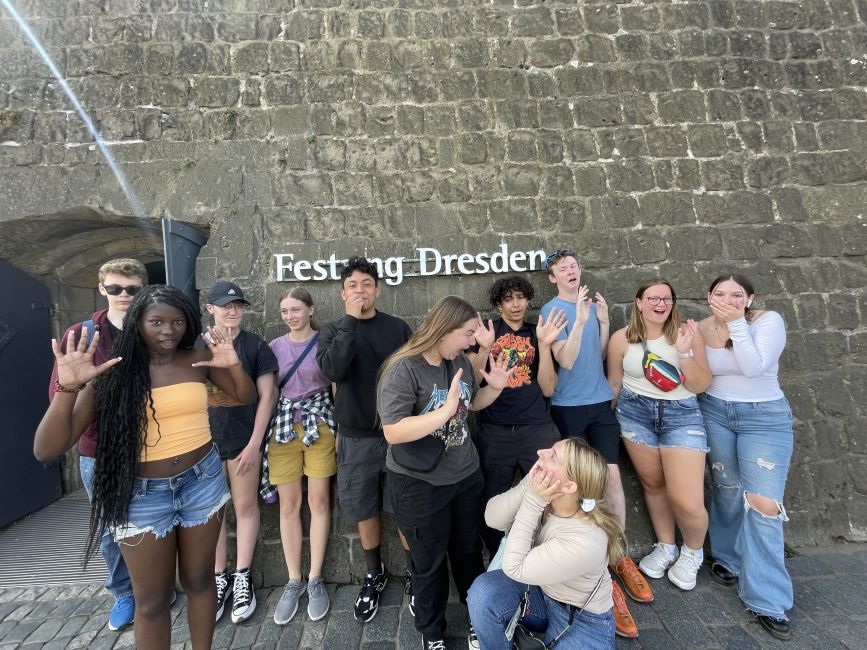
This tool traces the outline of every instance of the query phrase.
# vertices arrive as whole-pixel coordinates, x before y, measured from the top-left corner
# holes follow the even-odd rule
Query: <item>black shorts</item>
[[[352,437],[339,435],[336,454],[336,460],[338,465],[337,482],[339,503],[347,520],[355,524],[378,515],[383,510],[383,483],[385,468],[385,461],[388,444],[382,436],[372,437]]]
[[[596,404],[577,406],[550,406],[551,415],[563,438],[574,437],[583,439],[592,447],[601,453],[603,457],[609,465],[618,464],[621,428],[611,407],[611,401],[606,401]]]

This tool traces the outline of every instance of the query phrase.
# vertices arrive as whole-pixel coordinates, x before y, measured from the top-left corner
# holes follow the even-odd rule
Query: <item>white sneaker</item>
[[[678,587],[683,590],[692,590],[696,585],[696,578],[703,562],[703,553],[697,553],[684,546],[676,562],[672,565],[667,574],[669,580]]]
[[[654,578],[660,578],[664,576],[666,572],[676,561],[678,556],[676,550],[673,556],[669,554],[661,543],[656,543],[650,553],[642,558],[639,563],[639,567],[642,572],[649,577]]]

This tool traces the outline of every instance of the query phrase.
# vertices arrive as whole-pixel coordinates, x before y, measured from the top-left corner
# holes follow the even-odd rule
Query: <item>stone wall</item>
[[[581,251],[589,284],[614,303],[614,324],[623,324],[626,306],[641,279],[660,274],[673,280],[690,316],[702,316],[705,285],[720,271],[739,268],[755,278],[761,307],[780,310],[790,331],[781,377],[795,413],[797,444],[787,494],[788,540],[794,544],[867,539],[867,436],[865,432],[867,229],[867,92],[867,4],[864,0],[580,2],[429,0],[23,0],[19,4],[98,123],[152,218],[163,216],[209,225],[211,237],[198,262],[200,287],[226,276],[240,281],[256,306],[250,323],[269,337],[280,333],[273,254],[293,252],[298,260],[359,253],[413,257],[416,246],[433,246],[446,253],[493,251],[503,242],[520,251],[569,244]],[[65,99],[10,20],[0,12],[0,146],[0,225],[82,207],[128,217],[125,202]],[[398,288],[383,286],[381,307],[417,323],[434,299],[456,292],[483,308],[490,276],[409,277]],[[332,282],[310,284],[323,321],[340,314],[338,286]],[[636,547],[650,540],[636,485],[630,477],[630,535]],[[332,558],[354,547],[350,572],[358,568],[357,540],[338,518]],[[268,513],[263,548],[280,564],[272,513]],[[535,273],[536,308],[553,293],[543,274]]]

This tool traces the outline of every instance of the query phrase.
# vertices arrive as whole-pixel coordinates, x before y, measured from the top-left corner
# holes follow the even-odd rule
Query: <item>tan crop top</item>
[[[211,440],[211,435],[207,407],[207,395],[205,384],[200,382],[186,382],[151,389],[153,401],[153,412],[149,404],[146,406],[147,418],[147,437],[140,458],[141,462],[159,460],[177,456],[196,449]]]

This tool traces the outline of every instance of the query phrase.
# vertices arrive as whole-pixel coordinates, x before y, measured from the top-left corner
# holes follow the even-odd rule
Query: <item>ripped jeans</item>
[[[739,596],[748,608],[756,613],[786,619],[785,613],[793,604],[792,583],[785,566],[783,523],[788,520],[782,503],[793,446],[792,414],[786,399],[755,403],[725,401],[703,393],[698,399],[704,418],[710,450],[708,457],[713,484],[710,512],[709,533],[714,559],[739,576]],[[764,515],[749,504],[747,495],[764,496],[779,504],[779,513],[775,516]]]

